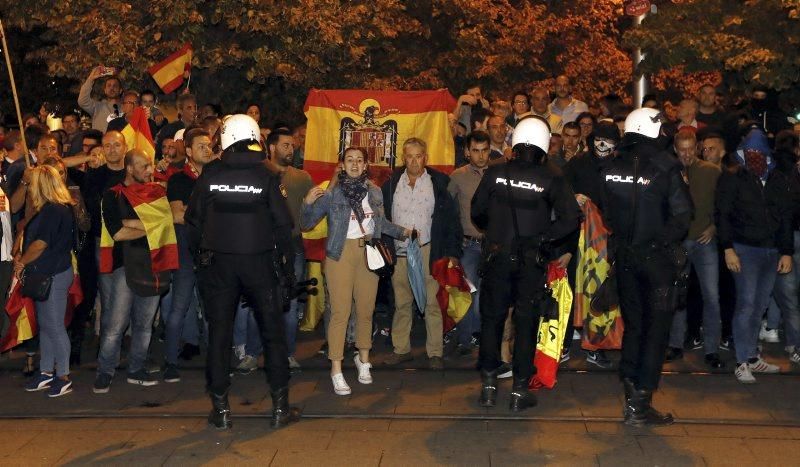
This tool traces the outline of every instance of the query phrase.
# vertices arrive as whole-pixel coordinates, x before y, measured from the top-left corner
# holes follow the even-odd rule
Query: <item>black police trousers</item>
[[[244,296],[252,308],[263,345],[267,379],[273,391],[287,386],[289,379],[288,354],[283,313],[277,287],[271,252],[254,255],[243,255],[215,253],[209,265],[201,267],[197,270],[198,285],[208,323],[208,350],[206,371],[207,391],[221,396],[230,387],[230,373],[234,320],[240,298]]]
[[[545,270],[535,262],[534,255],[518,267],[512,263],[511,255],[505,252],[496,252],[482,265],[484,273],[481,282],[480,295],[481,337],[479,353],[479,365],[482,370],[492,371],[501,365],[501,347],[504,325],[510,305],[514,307],[512,318],[515,329],[515,336],[512,365],[515,378],[528,379],[537,372],[532,362],[537,341],[539,321],[541,314],[539,307],[544,291]]]
[[[676,277],[675,268],[665,251],[648,247],[635,250],[626,249],[618,255],[616,263],[620,309],[625,326],[622,344],[622,353],[619,370],[621,378],[630,378],[638,390],[657,390],[663,364],[676,303],[674,282]]]

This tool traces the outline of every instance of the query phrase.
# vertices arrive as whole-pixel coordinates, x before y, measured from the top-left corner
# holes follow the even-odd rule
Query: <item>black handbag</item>
[[[21,286],[21,292],[23,296],[33,299],[35,301],[46,301],[49,297],[52,284],[53,276],[32,272],[27,269],[23,269],[23,272],[20,278]]]
[[[384,266],[378,269],[371,271],[381,277],[388,277],[392,275],[394,271],[394,266],[396,262],[396,259],[392,251],[381,238],[373,238],[369,241],[369,245],[373,247],[381,256],[384,261]]]

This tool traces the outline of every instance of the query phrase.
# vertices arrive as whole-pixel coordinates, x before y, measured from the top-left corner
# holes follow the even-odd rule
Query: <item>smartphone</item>
[[[113,67],[100,66],[100,75],[101,77],[113,75],[116,73],[116,69]]]

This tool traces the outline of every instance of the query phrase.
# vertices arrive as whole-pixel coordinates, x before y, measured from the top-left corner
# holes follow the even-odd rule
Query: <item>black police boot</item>
[[[628,417],[630,411],[629,406],[632,397],[635,391],[635,384],[630,378],[624,377],[622,381],[624,388],[624,392],[625,398],[623,406],[623,416]]]
[[[497,387],[498,374],[496,369],[492,371],[481,370],[481,384],[482,382],[481,394],[479,400],[479,405],[483,407],[493,407],[496,405]]]
[[[535,395],[528,390],[528,378],[520,379],[515,376],[510,397],[510,410],[514,412],[518,412],[537,405],[537,400]]]
[[[221,395],[210,393],[212,405],[212,409],[208,417],[208,425],[218,430],[232,429],[231,413],[228,400],[228,391],[226,391]]]
[[[285,427],[290,423],[299,419],[299,410],[289,405],[289,387],[284,387],[277,390],[271,391],[272,403],[273,403],[272,416],[270,426],[274,429]]]
[[[650,426],[657,427],[670,425],[674,423],[674,417],[670,414],[662,414],[651,406],[653,393],[649,390],[635,390],[626,406],[626,411],[624,423],[631,426]]]

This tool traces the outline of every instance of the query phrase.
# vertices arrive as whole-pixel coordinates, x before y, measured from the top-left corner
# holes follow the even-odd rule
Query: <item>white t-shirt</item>
[[[349,227],[348,225],[347,239],[354,239],[361,238],[367,235],[371,235],[374,231],[374,225],[373,212],[368,202],[368,196],[365,196],[362,201],[362,206],[365,216],[364,221],[360,224],[363,228],[363,233],[360,227],[355,214],[351,209]]]

